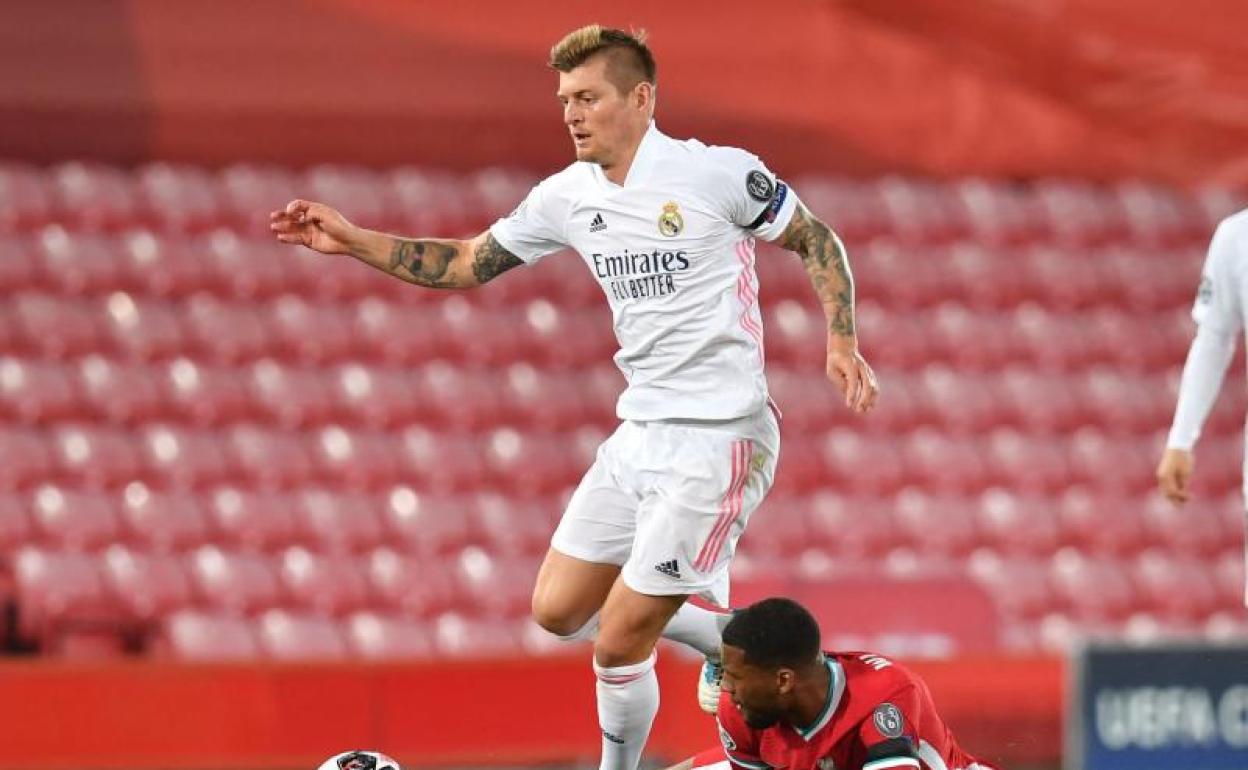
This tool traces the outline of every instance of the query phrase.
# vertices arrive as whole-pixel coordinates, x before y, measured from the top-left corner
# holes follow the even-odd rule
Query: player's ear
[[[632,95],[634,104],[637,109],[652,111],[655,92],[655,85],[643,80],[634,87]]]
[[[793,690],[796,682],[796,678],[793,670],[788,668],[781,668],[776,671],[776,681],[777,691],[781,694],[788,694]]]

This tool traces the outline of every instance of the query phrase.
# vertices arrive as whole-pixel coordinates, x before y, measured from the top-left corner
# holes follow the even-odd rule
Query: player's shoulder
[[[551,174],[537,183],[536,187],[549,194],[556,194],[578,190],[593,183],[592,165],[588,162],[576,161],[562,169]]]
[[[1248,239],[1248,207],[1222,219],[1217,227],[1217,231],[1220,236],[1230,238],[1239,243],[1245,243]]]
[[[851,651],[847,652],[825,653],[840,664],[845,674],[847,689],[861,695],[884,698],[913,688],[918,677],[906,667],[889,657],[881,654],[865,651]]]

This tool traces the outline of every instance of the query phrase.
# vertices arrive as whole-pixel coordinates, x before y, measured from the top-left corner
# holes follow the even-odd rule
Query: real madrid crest
[[[684,225],[683,218],[679,212],[678,204],[674,202],[669,202],[663,205],[663,211],[658,220],[658,228],[661,234],[667,237],[674,237],[680,234],[683,230]]]

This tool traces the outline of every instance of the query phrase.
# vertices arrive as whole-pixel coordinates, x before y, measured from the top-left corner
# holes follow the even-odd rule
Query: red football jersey
[[[926,770],[993,770],[961,749],[937,713],[926,685],[907,669],[880,655],[862,652],[828,653],[824,657],[831,676],[828,699],[816,722],[803,730],[783,723],[759,730],[749,728],[727,693],[722,693],[718,712],[720,739],[730,762],[742,770],[884,770],[892,768],[922,768]]]

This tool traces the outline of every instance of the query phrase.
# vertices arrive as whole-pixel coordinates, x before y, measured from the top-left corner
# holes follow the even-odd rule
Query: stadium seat
[[[283,551],[278,558],[278,573],[286,594],[295,606],[324,616],[339,615],[361,608],[369,603],[369,590],[365,575],[362,558],[350,553],[320,554],[299,546],[293,546]]]
[[[259,409],[253,406],[244,376],[236,369],[208,365],[185,358],[178,358],[168,364],[165,380],[175,412],[180,419],[200,425],[218,425],[234,422],[259,415]]]
[[[115,543],[102,553],[100,564],[105,583],[114,600],[129,619],[142,624],[150,624],[166,614],[188,605],[193,595],[190,581],[181,560],[175,555],[138,551]]]
[[[434,657],[434,645],[427,625],[404,616],[368,611],[354,613],[346,621],[347,642],[353,657],[366,661],[394,661],[428,659]]]
[[[256,359],[267,353],[272,342],[267,335],[260,312],[249,304],[238,302],[227,303],[206,294],[197,294],[189,299],[185,309],[188,329],[196,349],[219,363],[238,364]]]
[[[265,422],[287,428],[301,428],[323,424],[330,417],[333,406],[333,398],[327,381],[318,370],[299,367],[285,366],[274,360],[265,358],[247,367],[246,382],[252,397],[252,404],[259,410],[259,418]]]
[[[1050,494],[1065,488],[1070,482],[1070,472],[1060,444],[1056,441],[1035,435],[1028,436],[1009,428],[999,428],[987,436],[985,451],[988,458],[988,474],[994,485],[1032,494]]]
[[[36,166],[6,161],[0,167],[0,229],[7,234],[18,232],[29,232],[52,221],[54,216],[51,194],[45,175]]]
[[[893,519],[905,539],[912,548],[928,556],[966,556],[976,541],[974,509],[975,499],[958,495],[932,494],[934,488],[920,489],[908,486],[896,496]]]
[[[324,364],[352,357],[358,344],[358,339],[350,309],[331,304],[313,304],[296,295],[286,294],[277,298],[269,308],[268,319],[281,354],[304,363]]]
[[[171,659],[188,662],[201,662],[254,661],[260,658],[260,648],[250,625],[245,619],[230,613],[192,609],[183,609],[166,617],[156,646],[159,651]]]
[[[508,426],[493,431],[485,437],[485,456],[491,486],[511,490],[526,496],[548,494],[576,483],[585,470],[575,459],[568,441],[558,434],[542,434],[531,432],[520,432]]]
[[[198,598],[210,607],[231,612],[252,612],[275,606],[282,597],[280,586],[274,571],[266,558],[258,554],[224,550],[215,545],[205,545],[195,550],[189,557],[188,568]]]
[[[226,481],[235,475],[230,459],[223,448],[220,434],[215,431],[185,429],[178,426],[153,424],[142,431],[142,452],[149,477],[159,484],[182,488],[202,488]]]
[[[432,493],[418,492],[409,486],[396,486],[387,493],[382,513],[383,522],[390,542],[395,542],[406,550],[426,555],[445,555],[456,551],[478,539],[472,529],[471,502],[469,498]]]
[[[1004,555],[991,549],[983,548],[972,553],[967,561],[967,573],[993,596],[994,600],[1008,618],[1016,619],[1037,619],[1054,607],[1055,598],[1048,580],[1048,567],[1044,560],[1015,555]]]
[[[1238,532],[1232,540],[1227,538],[1215,507],[1218,501],[1198,498],[1181,507],[1170,502],[1159,494],[1151,494],[1139,502],[1146,527],[1152,539],[1170,552],[1199,557],[1206,557],[1217,553],[1229,543],[1240,540]]]
[[[891,501],[872,495],[849,496],[837,491],[826,490],[817,492],[807,499],[807,514],[812,546],[825,549],[838,558],[877,558],[901,543],[901,536],[895,524]],[[767,502],[764,502],[759,515],[766,515]],[[748,533],[744,539],[752,543],[754,538]],[[765,532],[762,526],[752,532]],[[759,521],[765,525],[766,518]],[[766,537],[755,535],[760,540]]]
[[[307,542],[314,544],[317,549],[332,554],[343,554],[372,548],[380,544],[384,536],[379,513],[383,504],[375,496],[358,493],[332,491],[321,487],[299,491],[294,498],[294,511],[297,528]]]
[[[442,493],[475,491],[480,488],[488,473],[480,444],[476,437],[466,433],[436,433],[419,426],[411,426],[399,436],[400,442],[402,477],[423,490]]]
[[[0,417],[29,424],[42,423],[71,419],[82,416],[85,411],[81,402],[81,396],[73,378],[66,368],[55,364],[0,355]]]
[[[382,606],[416,617],[430,617],[459,605],[460,599],[459,592],[451,570],[444,564],[421,555],[408,555],[387,547],[374,550],[368,557],[366,564],[368,578],[373,594]]]
[[[962,494],[975,493],[987,486],[990,478],[980,447],[982,440],[975,438],[956,438],[931,429],[922,428],[904,438],[900,451],[905,470],[905,479],[912,484],[924,487],[933,492],[939,491]],[[897,463],[897,448],[892,441],[877,450],[879,455],[873,460],[863,459],[867,463]]]
[[[106,300],[106,327],[112,346],[125,358],[149,361],[164,360],[182,351],[188,345],[182,327],[182,320],[175,305],[163,301],[134,296],[125,292],[113,292]]]
[[[896,450],[895,441],[871,436],[861,436],[851,430],[839,429],[827,433],[822,446],[822,464],[825,475],[817,486],[826,486],[851,492],[867,492],[879,495],[886,495],[896,491],[904,481],[908,466]]]
[[[57,165],[50,170],[49,180],[58,218],[73,224],[75,228],[87,230],[116,230],[136,222],[138,213],[133,186],[128,176],[120,169],[97,164],[72,161]]]
[[[355,304],[353,324],[357,334],[352,352],[357,356],[391,365],[408,365],[429,360],[435,357],[435,351],[442,347],[436,335],[431,332],[435,329],[433,313],[426,304],[410,302],[388,302],[376,296],[367,296]]]
[[[126,539],[143,550],[161,553],[184,550],[204,543],[208,539],[209,528],[199,494],[153,489],[142,482],[135,481],[126,485],[121,495],[120,515]]]
[[[1064,547],[1055,553],[1050,565],[1050,580],[1056,595],[1074,618],[1095,623],[1099,621],[1118,621],[1124,619],[1139,606],[1139,599],[1125,568],[1116,561],[1086,555],[1069,547]]]
[[[299,485],[312,477],[314,468],[310,453],[299,434],[247,424],[239,424],[226,431],[227,451],[232,459],[232,466],[238,469],[241,477],[253,485],[288,487]]]
[[[140,207],[156,226],[174,233],[199,232],[221,222],[221,208],[216,179],[206,170],[196,167],[157,162],[144,165],[137,170],[134,180]],[[256,217],[261,218],[266,214],[258,211]]]
[[[1214,561],[1213,574],[1220,604],[1223,608],[1237,611],[1242,614],[1243,608],[1248,602],[1248,582],[1245,578],[1245,568],[1244,547],[1233,547],[1223,550]]]
[[[522,630],[531,620],[502,620],[491,618],[471,618],[456,612],[447,612],[433,620],[435,646],[441,656],[451,658],[472,658],[513,656],[522,650]]]
[[[53,432],[55,459],[61,476],[72,480],[76,483],[92,487],[113,487],[136,478],[140,466],[137,448],[133,437],[123,430],[86,423],[62,425]]]
[[[102,349],[104,324],[95,303],[81,299],[60,298],[45,294],[22,292],[7,298],[16,330],[16,343],[21,349],[33,352],[45,358],[62,359],[86,354]]]
[[[131,425],[170,416],[173,409],[163,388],[163,373],[153,366],[142,364],[127,364],[95,355],[80,360],[77,370],[78,389],[83,395],[82,406],[97,419],[114,424]]]
[[[334,484],[347,486],[353,489],[377,489],[396,482],[405,475],[400,441],[383,432],[361,431],[349,432],[338,425],[330,425],[314,433],[310,450],[320,478]]]
[[[1167,619],[1194,621],[1205,617],[1220,606],[1218,588],[1207,564],[1197,558],[1177,556],[1161,549],[1147,549],[1134,558],[1130,568],[1135,584],[1145,606]]]
[[[37,641],[65,631],[86,630],[103,626],[114,627],[120,620],[120,609],[109,599],[94,558],[86,554],[50,550],[24,545],[13,557],[13,578],[18,608],[18,633],[24,638]]]
[[[1098,494],[1092,489],[1081,486],[1072,486],[1054,500],[1063,542],[1090,553],[1114,556],[1126,555],[1137,551],[1148,543],[1148,535],[1144,526],[1143,511],[1137,498],[1117,495],[1111,492]]]
[[[542,432],[568,430],[580,425],[587,419],[586,395],[576,373],[568,370],[539,369],[528,362],[521,361],[508,366],[498,384],[508,421],[527,430]]]
[[[370,366],[359,363],[348,363],[334,370],[328,382],[330,393],[338,415],[351,423],[374,429],[388,429],[427,419],[423,409],[418,376],[405,368]]]
[[[980,534],[980,542],[993,549],[1009,554],[1023,553],[1038,556],[1052,553],[1061,543],[1060,532],[1055,507],[1050,498],[1016,493],[1013,489],[991,488],[981,494],[974,508],[976,515],[976,528]]]
[[[49,443],[42,432],[0,423],[0,489],[13,490],[26,487],[33,483],[47,478],[51,472],[52,456]]]
[[[96,548],[118,539],[119,527],[113,499],[109,496],[90,492],[82,492],[49,484],[39,486],[32,496],[30,511],[37,529],[43,541],[59,549],[80,551]]]
[[[29,502],[25,496],[3,492],[0,496],[0,575],[11,574],[11,566],[9,562],[11,554],[15,553],[18,547],[31,541],[34,535],[34,527],[28,514]]]
[[[485,618],[522,618],[529,616],[532,592],[539,565],[537,560],[526,557],[493,556],[478,546],[470,546],[459,553],[455,559],[453,568],[461,590],[459,608],[466,612]]]
[[[208,500],[207,514],[216,542],[256,550],[270,550],[280,548],[299,541],[295,512],[295,501],[289,493],[244,489],[225,485],[214,490]]]
[[[223,214],[230,224],[244,232],[269,238],[268,223],[269,212],[283,208],[290,200],[299,196],[302,185],[298,175],[290,169],[246,163],[234,163],[217,172],[217,181]]]
[[[101,294],[129,287],[128,263],[119,242],[114,236],[69,231],[57,223],[41,229],[36,240],[43,263],[42,272],[50,286],[59,294],[76,296]]]
[[[493,555],[537,557],[544,553],[564,507],[561,501],[552,497],[526,498],[494,492],[482,492],[468,498],[467,514],[472,518],[466,529]]]

